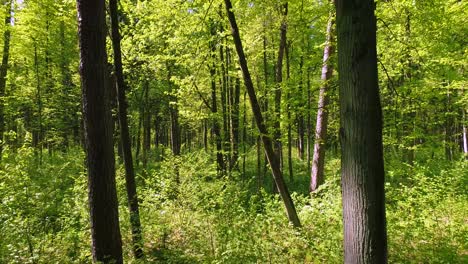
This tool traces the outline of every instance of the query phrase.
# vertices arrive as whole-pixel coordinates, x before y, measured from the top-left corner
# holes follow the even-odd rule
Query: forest
[[[0,263],[359,263],[468,263],[468,90],[467,72],[468,1],[452,0],[37,0],[0,0]]]

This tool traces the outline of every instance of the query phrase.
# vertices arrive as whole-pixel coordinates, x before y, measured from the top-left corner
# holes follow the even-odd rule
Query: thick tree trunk
[[[109,4],[112,32],[112,42],[114,58],[115,73],[117,81],[117,96],[120,137],[125,168],[126,189],[127,191],[128,206],[130,214],[130,221],[132,234],[133,250],[134,255],[137,259],[143,257],[143,247],[138,200],[133,162],[127,116],[127,105],[125,93],[127,89],[123,74],[122,60],[121,55],[120,36],[118,20],[118,13],[117,0],[109,0]]]
[[[88,193],[91,224],[92,245],[93,261],[108,263],[123,263],[121,236],[119,226],[118,207],[115,178],[115,167],[112,132],[111,127],[111,116],[106,89],[108,89],[106,44],[105,39],[106,35],[105,20],[105,0],[77,0],[80,52],[80,68],[82,88],[84,125],[86,145],[86,151],[88,174]]]
[[[232,10],[232,5],[230,0],[225,0],[226,9],[232,32],[233,37],[244,79],[244,83],[249,97],[254,117],[261,136],[265,152],[267,156],[273,175],[275,182],[285,206],[289,221],[296,227],[300,227],[301,225],[293,202],[283,178],[279,161],[273,150],[273,146],[271,138],[268,135],[268,131],[265,125],[259,104],[257,99],[245,56],[243,49],[238,27],[236,21],[234,14]]]
[[[341,121],[340,135],[341,143],[341,163],[344,239],[344,263],[387,263],[387,245],[385,211],[384,178],[384,169],[382,139],[382,117],[378,84],[376,44],[376,19],[374,13],[374,0],[359,0],[355,1],[341,0],[336,0],[338,43],[338,62],[340,91]]]
[[[328,116],[328,107],[329,97],[328,92],[330,86],[330,82],[333,72],[333,68],[330,59],[334,52],[334,45],[333,41],[334,35],[333,33],[334,19],[333,11],[330,15],[329,21],[327,27],[326,43],[324,51],[322,71],[321,77],[322,85],[320,89],[319,96],[317,117],[315,131],[315,138],[313,159],[312,164],[311,179],[309,189],[310,193],[314,191],[324,182],[325,147],[326,137],[327,136]]]
[[[4,104],[5,106],[5,96],[6,80],[8,68],[10,42],[11,30],[10,32],[11,21],[11,14],[13,10],[12,5],[12,0],[3,1],[6,9],[5,26],[2,60],[0,67],[0,162],[2,157],[4,143],[5,121]]]

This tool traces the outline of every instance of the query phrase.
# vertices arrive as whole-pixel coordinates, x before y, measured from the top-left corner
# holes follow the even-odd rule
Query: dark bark
[[[9,56],[10,41],[11,33],[10,29],[11,21],[11,14],[13,10],[12,5],[12,0],[4,2],[6,10],[5,25],[3,49],[2,60],[0,67],[0,162],[2,157],[4,141],[3,136],[4,138],[5,126],[5,115],[4,111],[5,101],[5,96],[6,80],[8,68]]]
[[[338,54],[339,84],[340,88],[341,124],[340,132],[341,146],[341,163],[344,239],[344,263],[387,263],[387,245],[385,211],[384,178],[384,169],[382,139],[382,115],[379,94],[377,68],[376,37],[376,19],[374,13],[374,0],[366,0],[350,1],[346,0],[336,0],[337,18]]]
[[[143,244],[142,239],[138,200],[133,162],[127,116],[127,103],[125,93],[127,89],[126,84],[124,79],[121,53],[119,25],[118,20],[118,13],[117,0],[109,0],[109,4],[112,32],[112,42],[114,58],[115,73],[117,81],[117,94],[118,114],[120,133],[120,137],[125,168],[126,190],[127,192],[128,206],[130,214],[130,220],[132,236],[133,249],[133,253],[136,258],[143,258]],[[147,143],[149,144],[149,138]]]
[[[293,202],[283,178],[278,158],[273,151],[273,147],[272,140],[269,136],[255,92],[253,84],[243,49],[238,27],[236,21],[234,14],[232,10],[232,5],[230,0],[225,0],[227,14],[232,30],[232,34],[243,75],[244,81],[251,105],[257,126],[261,135],[264,148],[266,154],[279,192],[285,206],[289,221],[296,227],[300,227],[301,225]]]
[[[315,139],[311,175],[311,179],[309,189],[310,192],[316,191],[318,187],[323,184],[324,180],[325,149],[325,144],[327,135],[328,119],[328,110],[330,81],[333,73],[333,67],[331,61],[334,51],[334,35],[333,31],[334,21],[334,14],[331,12],[327,28],[327,33],[323,59],[321,78],[322,83],[319,94],[318,108],[315,131]]]
[[[106,89],[109,89],[108,81],[106,45],[105,40],[106,35],[105,22],[105,0],[77,0],[80,53],[80,67],[83,101],[83,110],[88,176],[88,192],[91,227],[93,261],[108,263],[123,263],[121,236],[119,227],[118,208],[115,178],[115,167],[112,132],[111,127],[111,116]]]
[[[216,85],[216,69],[214,61],[215,59],[216,46],[213,40],[210,44],[211,57],[213,61],[212,65],[210,67],[211,91],[211,99],[212,101],[211,110],[213,117],[212,131],[215,137],[216,152],[217,162],[217,167],[218,175],[222,175],[225,169],[224,159],[223,155],[222,140],[221,129],[218,120],[217,92]],[[223,86],[225,86],[226,81],[225,68],[223,59],[223,53],[221,48],[220,54],[222,62]],[[210,32],[212,37],[216,36],[216,31],[215,27],[211,24]],[[224,109],[223,111],[223,123],[224,121]],[[220,92],[223,94],[223,91]]]
[[[282,20],[280,30],[280,40],[279,47],[275,69],[275,80],[276,84],[275,91],[275,111],[274,134],[274,147],[276,155],[279,157],[280,163],[282,166],[282,155],[281,132],[280,122],[281,120],[281,107],[282,87],[281,87],[283,80],[283,62],[287,41],[287,22],[288,4],[287,2],[281,5],[282,15]]]
[[[178,102],[176,95],[172,94],[170,96],[170,103],[169,107],[170,115],[170,140],[172,153],[175,157],[179,157],[181,152],[181,137],[179,119]],[[173,94],[173,88],[171,78],[172,73],[170,63],[166,61],[167,75],[167,83],[169,87],[169,91]],[[176,177],[176,183],[180,183],[180,179],[178,159],[174,166]]]

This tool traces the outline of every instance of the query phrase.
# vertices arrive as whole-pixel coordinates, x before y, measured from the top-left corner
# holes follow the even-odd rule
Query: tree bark
[[[225,4],[228,18],[230,23],[233,37],[243,75],[244,81],[251,105],[257,126],[261,135],[264,148],[266,154],[279,192],[285,206],[289,221],[296,227],[300,227],[301,225],[293,202],[283,178],[279,161],[273,150],[272,140],[269,136],[255,92],[253,84],[243,49],[238,27],[236,21],[234,14],[232,10],[232,5],[230,0],[225,0]]]
[[[288,164],[289,178],[291,183],[292,183],[294,178],[293,175],[292,149],[292,126],[291,121],[292,123],[291,114],[291,109],[290,101],[291,97],[289,88],[288,86],[287,93],[287,105],[286,107],[288,123],[287,128],[287,136],[288,160]],[[290,76],[290,43],[285,47],[286,59],[286,65],[287,79],[289,82]]]
[[[239,115],[240,93],[240,79],[236,77],[236,82],[232,96],[231,113],[231,121],[230,130],[231,136],[232,154],[230,164],[230,170],[237,168],[239,153]]]
[[[275,77],[276,86],[275,93],[275,111],[274,134],[274,147],[276,155],[280,161],[280,165],[282,165],[282,154],[281,133],[281,129],[280,125],[281,119],[281,107],[282,87],[281,87],[283,80],[283,60],[285,52],[287,41],[287,22],[288,4],[287,2],[281,5],[283,19],[282,19],[280,31],[280,41],[277,59],[275,70],[276,70]]]
[[[387,263],[387,244],[385,210],[383,150],[382,143],[382,115],[379,94],[377,68],[376,37],[376,19],[374,13],[374,0],[358,0],[354,1],[336,0],[338,43],[338,62],[340,93],[341,117],[340,123],[342,192],[343,206],[344,241],[344,263]]]
[[[83,111],[88,175],[88,194],[91,226],[93,261],[98,262],[111,263],[123,263],[121,236],[119,227],[118,208],[115,178],[115,165],[111,124],[111,116],[106,89],[109,89],[108,81],[106,45],[105,40],[106,35],[105,20],[105,0],[77,0],[80,53],[80,71],[81,75]]]
[[[216,83],[216,69],[214,61],[215,59],[216,46],[213,40],[210,44],[211,57],[213,61],[210,67],[211,91],[211,98],[212,100],[211,111],[213,115],[213,119],[212,130],[215,137],[216,152],[217,164],[217,169],[218,175],[222,175],[225,169],[224,159],[223,155],[222,140],[221,129],[218,120],[217,94]],[[226,79],[225,68],[223,58],[223,52],[220,47],[220,53],[222,64],[222,70],[223,86],[226,86]],[[211,24],[210,32],[213,39],[216,35],[216,28]],[[223,111],[223,123],[224,121],[224,109]],[[223,91],[220,92],[223,94]]]
[[[125,170],[126,187],[132,236],[133,249],[133,253],[136,258],[143,258],[143,244],[142,239],[138,200],[133,162],[127,116],[127,103],[125,94],[127,87],[124,79],[121,52],[120,40],[121,38],[119,30],[118,13],[117,0],[109,0],[109,5],[111,21],[112,37],[112,42],[114,58],[115,73],[117,81],[117,96],[120,137],[124,162]],[[147,142],[149,145],[149,137]]]
[[[3,140],[5,129],[5,115],[4,110],[5,102],[5,98],[6,80],[8,68],[9,56],[10,41],[11,33],[10,29],[11,23],[11,15],[13,10],[12,5],[12,0],[3,1],[6,8],[5,26],[4,37],[2,60],[0,67],[0,162],[2,157],[4,142],[4,138]]]
[[[310,183],[309,190],[311,192],[315,191],[324,181],[325,148],[326,136],[327,136],[328,116],[328,106],[329,98],[328,91],[330,86],[330,82],[333,72],[333,68],[330,59],[334,52],[334,45],[333,41],[334,35],[333,31],[334,21],[334,14],[331,12],[327,26],[326,43],[324,51],[322,71],[321,77],[322,85],[320,89],[319,96],[317,117],[315,131],[315,140]]]

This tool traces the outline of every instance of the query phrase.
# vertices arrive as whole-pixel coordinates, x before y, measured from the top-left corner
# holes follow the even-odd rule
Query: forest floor
[[[244,166],[242,156],[238,170],[225,177],[217,177],[214,156],[202,150],[184,154],[178,158],[167,156],[164,161],[148,163],[148,168],[137,167],[138,191],[146,257],[144,261],[133,261],[131,254],[131,241],[125,193],[124,171],[122,165],[118,165],[117,180],[120,207],[119,211],[126,263],[343,263],[342,226],[339,159],[330,154],[326,164],[326,183],[311,197],[307,191],[309,176],[305,162],[294,158],[294,181],[285,175],[303,227],[298,230],[289,225],[280,198],[271,192],[272,182],[268,169],[262,184],[262,188],[258,189],[256,152],[253,147],[245,156],[245,175],[241,173]],[[0,169],[0,263],[87,263],[91,260],[85,171],[83,165],[83,153],[77,149],[62,153],[45,154],[40,165],[36,153],[30,148],[22,148],[13,153],[7,151]],[[389,254],[389,263],[468,263],[468,161],[453,161],[422,156],[412,167],[392,157],[386,157],[386,201]],[[180,169],[180,183],[175,182],[175,163]],[[151,160],[157,160],[157,153],[152,153]]]

